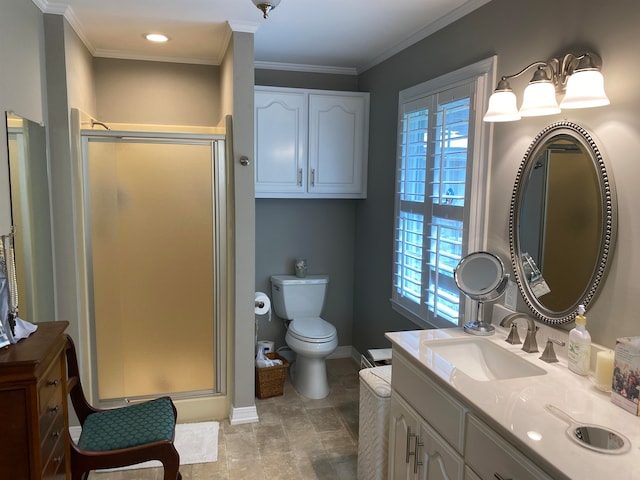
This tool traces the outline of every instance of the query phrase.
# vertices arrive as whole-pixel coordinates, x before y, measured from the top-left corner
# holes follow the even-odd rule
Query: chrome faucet
[[[503,327],[512,327],[509,335],[506,341],[513,344],[520,343],[519,339],[512,326],[513,322],[517,319],[522,318],[527,320],[527,332],[522,350],[528,353],[539,352],[537,345],[536,334],[539,327],[537,327],[533,318],[525,313],[517,312],[512,314],[505,316],[499,324]]]

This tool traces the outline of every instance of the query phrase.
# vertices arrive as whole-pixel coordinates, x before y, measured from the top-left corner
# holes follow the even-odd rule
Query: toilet
[[[294,388],[302,395],[311,399],[322,399],[329,394],[325,360],[327,356],[334,352],[338,345],[337,332],[334,326],[320,317],[323,307],[329,279],[329,275],[311,275],[301,278],[290,275],[275,275],[271,277],[273,306],[276,314],[286,320],[290,320],[285,338],[286,343],[296,354],[296,360],[291,369],[291,377]]]

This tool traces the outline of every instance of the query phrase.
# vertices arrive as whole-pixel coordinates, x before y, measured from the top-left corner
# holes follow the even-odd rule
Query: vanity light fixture
[[[163,43],[168,41],[170,39],[165,35],[157,33],[150,33],[145,35],[145,38],[150,41],[156,43]]]
[[[281,0],[252,0],[255,6],[263,12],[263,16],[266,20],[271,10],[275,9],[279,4]]]
[[[484,118],[484,122],[503,122],[519,120],[523,117],[548,115],[560,113],[561,109],[586,108],[608,105],[610,103],[604,89],[604,81],[601,71],[602,59],[596,54],[589,51],[580,55],[566,54],[562,57],[552,59],[546,62],[536,61],[515,74],[502,77],[489,100],[489,106]],[[533,67],[537,67],[532,78],[524,92],[522,105],[518,111],[516,96],[509,83],[509,79],[519,77]],[[555,96],[564,94],[564,97],[559,105]]]

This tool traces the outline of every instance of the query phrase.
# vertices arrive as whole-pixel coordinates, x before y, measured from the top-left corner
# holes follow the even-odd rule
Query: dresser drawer
[[[448,394],[424,373],[414,366],[410,361],[394,352],[392,367],[392,387],[447,441],[460,453],[463,453],[464,441],[464,421],[466,410],[458,401]]]
[[[41,378],[38,383],[38,395],[39,409],[40,417],[47,413],[49,408],[51,408],[52,403],[52,399],[62,399],[62,382],[66,377],[63,369],[64,365],[62,357],[60,357],[53,362],[52,362],[51,366]],[[62,400],[53,401],[53,403],[58,403]]]
[[[505,441],[502,437],[475,417],[469,413],[467,425],[465,448],[465,461],[481,478],[486,479],[502,478],[524,480],[553,480],[522,454]]]
[[[41,455],[43,464],[51,454],[54,449],[55,444],[61,439],[66,436],[65,427],[65,420],[61,410],[60,413],[55,416],[50,424],[51,428],[41,437]]]
[[[49,398],[47,404],[41,404],[41,411],[39,420],[40,424],[39,430],[41,442],[43,441],[52,427],[52,424],[64,415],[62,391],[59,389],[55,394]]]
[[[43,454],[43,462],[46,462],[42,471],[42,480],[61,480],[66,479],[66,474],[65,451],[66,447],[65,436],[63,435],[58,440],[53,446],[53,447],[48,458],[44,457],[44,451]]]

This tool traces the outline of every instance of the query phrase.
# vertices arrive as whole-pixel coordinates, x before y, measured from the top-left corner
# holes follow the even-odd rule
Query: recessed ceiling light
[[[166,42],[170,39],[168,37],[162,34],[155,33],[145,34],[145,38],[150,41],[161,43]]]

